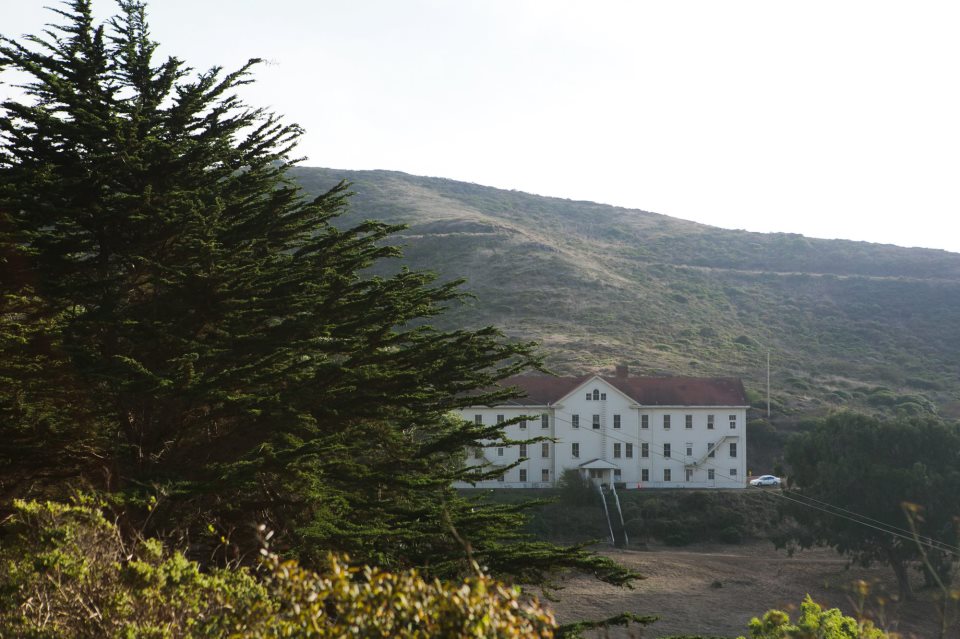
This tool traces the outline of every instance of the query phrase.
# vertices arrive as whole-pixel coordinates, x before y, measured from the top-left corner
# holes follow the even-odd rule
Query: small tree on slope
[[[629,576],[611,563],[578,550],[520,540],[521,510],[468,501],[451,489],[452,480],[478,478],[484,471],[465,465],[461,450],[502,434],[495,426],[473,426],[447,416],[466,403],[501,401],[510,390],[485,391],[501,379],[538,363],[530,344],[508,344],[494,328],[439,332],[423,323],[460,297],[456,283],[437,284],[430,274],[405,271],[383,278],[363,276],[370,265],[399,253],[384,242],[395,227],[366,221],[340,231],[330,222],[346,210],[346,185],[306,202],[286,174],[300,129],[263,110],[246,107],[235,95],[257,60],[230,74],[216,68],[196,74],[175,57],[156,63],[142,3],[121,0],[119,15],[103,26],[92,20],[90,0],[73,0],[57,11],[64,23],[37,36],[0,41],[0,66],[26,74],[25,98],[3,101],[0,117],[0,483],[7,496],[55,492],[78,480],[113,494],[125,507],[125,523],[141,530],[189,534],[213,528],[238,555],[256,546],[248,522],[261,522],[280,532],[278,545],[293,548],[309,562],[332,550],[387,567],[426,566],[436,574],[457,573],[468,563],[455,531],[472,545],[473,558],[495,570],[535,582],[560,565],[577,565],[618,583]]]
[[[788,533],[779,543],[795,543],[803,547],[819,544],[831,546],[864,566],[876,561],[890,565],[896,574],[902,599],[910,597],[909,565],[920,557],[920,547],[909,530],[903,507],[904,502],[922,507],[922,517],[917,520],[918,532],[924,542],[932,545],[926,554],[946,579],[951,565],[949,549],[957,544],[955,518],[960,511],[960,430],[957,426],[930,419],[882,419],[845,412],[824,420],[813,430],[796,436],[788,443],[786,458],[791,468],[789,497],[794,499],[785,510],[803,525]]]

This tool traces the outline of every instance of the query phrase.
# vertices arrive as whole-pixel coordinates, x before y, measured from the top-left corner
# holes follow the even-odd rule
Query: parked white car
[[[772,475],[763,475],[749,481],[750,485],[755,487],[772,486],[780,487],[781,483],[781,479]]]

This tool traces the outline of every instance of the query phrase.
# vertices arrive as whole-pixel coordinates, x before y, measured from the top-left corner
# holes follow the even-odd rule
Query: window
[[[729,421],[730,429],[735,429],[737,426],[737,420],[736,415],[729,415]]]
[[[593,398],[594,400],[598,400],[600,399],[600,395],[599,391],[595,389],[593,392]]]
[[[522,418],[519,422],[519,428],[524,431],[527,427],[527,420]]]
[[[713,430],[714,428],[714,418],[715,416],[711,414],[707,416],[707,429],[709,430]]]
[[[542,443],[541,452],[541,456],[545,458],[549,458],[549,442],[544,442]]]
[[[671,416],[669,415],[664,415],[663,418],[663,428],[666,429],[670,429],[671,425]]]
[[[671,444],[667,443],[666,443],[664,444],[663,445],[663,456],[666,460],[667,459],[671,458]]]
[[[641,457],[644,458],[648,458],[649,456],[649,444],[647,443],[641,443]]]
[[[503,447],[498,447],[497,450],[497,455],[498,457],[502,457],[504,455],[504,451]]]
[[[575,428],[579,428],[579,414],[575,414],[571,416],[571,427],[577,429]]]
[[[686,456],[688,457],[692,457],[693,455],[693,444],[689,442],[685,445],[686,452]]]
[[[527,481],[527,470],[525,469],[519,469],[519,479],[522,483]]]
[[[715,457],[715,451],[714,444],[709,442],[708,447],[708,457],[712,458]]]
[[[641,415],[641,428],[644,429],[648,429],[649,427],[649,415]]]
[[[500,414],[499,413],[496,417],[496,423],[498,424],[502,424],[505,420],[504,415]]]
[[[600,416],[599,414],[596,414],[592,415],[592,428],[595,429],[599,429],[600,427]]]
[[[474,457],[477,459],[483,459],[484,455],[483,450],[481,447],[476,447],[473,452],[474,452]]]
[[[621,443],[614,443],[613,454],[614,458],[620,458],[621,456],[621,450],[622,446]]]
[[[541,478],[543,482],[549,482],[549,469],[542,469],[541,474]]]
[[[579,443],[575,442],[573,442],[571,446],[571,451],[572,457],[577,458],[579,458],[580,454],[580,450]]]
[[[549,415],[545,413],[541,415],[541,425],[543,429],[545,429],[549,428]]]
[[[614,474],[614,480],[618,481],[622,479],[622,476],[621,469],[617,468],[618,469],[614,469],[613,476]]]
[[[641,481],[649,481],[649,469],[643,468],[645,469],[641,469]]]
[[[692,429],[693,425],[693,415],[687,414],[689,415],[685,415],[685,428],[688,429]]]
[[[614,416],[613,414],[613,428],[616,429],[620,429],[621,427],[621,417],[619,414],[615,414]]]
[[[483,423],[483,416],[480,414],[475,414],[474,419],[474,423],[477,425],[482,425]]]
[[[505,478],[505,474],[503,473],[502,473],[497,477],[497,481],[500,482],[504,482]]]
[[[589,392],[587,392],[586,395],[586,400],[589,401],[592,399],[592,394]]]
[[[526,457],[527,455],[527,444],[520,444],[519,447],[519,456],[522,457]]]
[[[729,448],[729,455],[732,459],[737,457],[737,444],[735,443],[730,443]]]
[[[606,393],[601,393],[600,395],[600,399],[602,400],[606,400],[607,398]]]
[[[708,480],[714,480],[715,478],[715,470],[713,469],[708,469]]]
[[[693,470],[691,469],[685,469],[685,481],[688,482],[692,481],[693,477]]]
[[[628,459],[633,457],[633,444],[631,443],[626,443],[625,446],[625,455]]]
[[[729,472],[730,476],[733,477],[737,476],[737,469],[735,468],[731,468]]]
[[[666,481],[671,481],[671,469],[664,469],[663,472],[663,480]]]

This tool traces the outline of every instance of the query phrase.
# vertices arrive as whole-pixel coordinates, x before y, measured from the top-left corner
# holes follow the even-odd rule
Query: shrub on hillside
[[[582,477],[577,469],[566,469],[562,474],[558,483],[559,489],[559,499],[562,504],[576,506],[585,506],[599,504],[597,489],[589,479]]]
[[[728,526],[721,529],[718,535],[719,540],[728,544],[739,544],[743,542],[743,534],[736,526]]]
[[[518,589],[506,587],[480,572],[459,582],[426,581],[415,571],[393,573],[371,568],[352,568],[344,557],[330,555],[322,572],[313,572],[265,551],[258,575],[243,568],[224,568],[205,572],[178,552],[170,552],[154,539],[127,545],[93,502],[71,505],[17,501],[14,516],[4,525],[0,575],[0,637],[30,637],[37,639],[102,637],[107,638],[145,637],[161,639],[241,637],[248,639],[272,639],[281,637],[328,638],[348,636],[375,637],[552,637],[557,629],[553,616],[535,601],[521,600]]]

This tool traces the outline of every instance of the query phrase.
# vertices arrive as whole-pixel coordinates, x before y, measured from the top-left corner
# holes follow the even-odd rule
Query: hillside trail
[[[551,605],[561,623],[584,619],[599,619],[625,612],[660,615],[661,620],[645,629],[615,629],[594,636],[653,638],[678,634],[695,634],[734,637],[747,634],[749,620],[772,608],[787,610],[793,617],[808,592],[821,605],[840,608],[845,614],[856,615],[858,609],[882,627],[899,632],[904,637],[937,637],[938,618],[933,601],[934,593],[920,588],[920,575],[916,574],[917,600],[904,603],[895,602],[896,583],[891,570],[883,565],[866,568],[850,566],[847,560],[830,549],[814,549],[800,552],[791,557],[768,542],[754,542],[738,546],[698,545],[679,549],[653,545],[647,550],[599,549],[601,553],[646,576],[630,590],[604,584],[589,576],[571,577],[562,583],[563,588],[554,594],[559,600]],[[854,593],[854,584],[861,579],[870,584],[871,594],[862,604]]]

